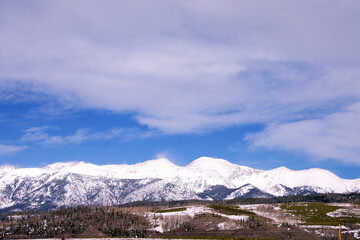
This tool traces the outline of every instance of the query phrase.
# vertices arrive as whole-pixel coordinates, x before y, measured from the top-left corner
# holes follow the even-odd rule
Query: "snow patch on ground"
[[[338,230],[339,228],[338,226],[334,226],[318,225],[300,225],[298,226],[304,229],[304,230],[309,232],[308,229],[315,229],[314,233],[315,232],[318,235],[323,237],[329,234],[330,233],[325,233],[321,230],[324,229],[331,229]],[[343,234],[348,234],[353,235],[354,238],[359,239],[360,239],[360,229],[352,230],[345,226],[340,226],[341,232]]]
[[[347,231],[348,233],[353,234],[354,238],[359,239],[360,239],[360,229],[356,230],[353,230]]]
[[[188,206],[185,211],[174,212],[160,213],[155,213],[158,215],[166,216],[183,215],[187,215],[191,217],[193,217],[197,214],[199,214],[208,212],[212,211],[208,208],[203,206]]]
[[[332,212],[327,213],[326,215],[330,217],[339,217],[348,216],[348,210],[346,209],[338,209]]]
[[[360,217],[360,209],[358,205],[351,204],[347,203],[337,203],[333,204],[328,204],[331,205],[341,207],[343,207],[332,212],[327,213],[327,216],[334,217],[349,217],[353,216]]]
[[[248,218],[248,216],[244,215],[229,215],[217,213],[215,213],[222,216],[223,217],[230,218],[228,219],[235,220],[247,220]]]
[[[195,217],[198,214],[208,213],[212,214],[216,214],[228,219],[237,221],[240,220],[247,220],[249,216],[241,215],[228,215],[217,212],[210,208],[202,206],[187,206],[186,209],[187,210],[175,212],[155,213],[147,213],[149,216],[150,224],[154,227],[148,230],[158,231],[162,233],[167,230],[167,224],[168,224],[174,221],[183,222]],[[235,222],[225,222],[224,225],[219,225],[219,229],[223,228],[234,229],[234,228],[239,229]]]
[[[222,222],[217,225],[217,226],[219,229],[220,230],[229,230],[240,229],[240,226],[234,222]]]
[[[339,227],[337,226],[321,225],[299,225],[300,227],[305,228],[324,228],[335,229],[339,229]],[[348,230],[348,228],[344,226],[341,226],[341,230]]]

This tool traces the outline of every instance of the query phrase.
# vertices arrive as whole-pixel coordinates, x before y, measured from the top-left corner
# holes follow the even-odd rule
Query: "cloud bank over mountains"
[[[48,98],[57,103],[58,109],[103,109],[122,114],[132,114],[138,123],[162,134],[196,133],[234,126],[256,123],[265,125],[265,131],[245,137],[255,147],[275,148],[305,152],[317,159],[336,159],[347,163],[360,164],[360,130],[357,124],[360,120],[359,108],[360,100],[360,49],[357,45],[360,41],[360,1],[303,1],[299,2],[279,1],[221,1],[155,1],[107,1],[100,4],[96,1],[1,1],[0,8],[0,101],[6,102],[29,101],[41,101],[44,105]],[[62,142],[79,141],[79,136],[88,139],[95,139],[96,135],[80,130],[72,136],[43,136],[39,141],[46,145],[46,141],[55,140]],[[11,146],[0,145],[0,152],[13,151]],[[24,137],[34,141],[34,132],[27,132]]]
[[[358,124],[360,117],[360,104],[358,103],[351,106],[344,111],[331,114],[321,119],[312,119],[293,122],[270,126],[263,132],[251,135],[247,135],[246,139],[250,141],[255,146],[274,148],[278,147],[282,149],[300,151],[306,150],[307,153],[319,159],[339,159],[348,163],[358,163],[358,158],[360,154],[359,144],[360,140],[360,128]]]

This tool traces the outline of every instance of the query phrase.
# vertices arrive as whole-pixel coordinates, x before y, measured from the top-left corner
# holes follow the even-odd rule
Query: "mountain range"
[[[10,166],[0,167],[0,211],[7,211],[38,209],[45,209],[67,207],[81,205],[113,205],[136,201],[188,200],[192,199],[215,200],[224,200],[249,197],[253,198],[282,196],[301,195],[316,193],[341,193],[360,192],[360,179],[343,179],[329,171],[317,168],[296,171],[283,167],[270,170],[260,170],[231,163],[225,160],[206,157],[201,157],[186,166],[178,166],[164,158],[144,162],[132,165],[104,165],[100,166],[83,162],[65,162],[55,163],[42,168],[17,168]]]

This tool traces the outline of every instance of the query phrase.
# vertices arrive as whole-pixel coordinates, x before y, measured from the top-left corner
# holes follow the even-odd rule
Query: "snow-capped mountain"
[[[184,167],[176,165],[164,158],[144,162],[132,165],[105,165],[101,166],[82,162],[54,163],[43,168],[16,168],[9,166],[0,167],[0,209],[5,210],[51,208],[55,208],[79,205],[98,205],[103,204],[112,205],[135,201],[183,200],[192,199],[204,199],[209,200],[230,199],[246,197],[267,197],[314,193],[337,193],[360,192],[360,179],[349,180],[343,179],[326,170],[320,169],[312,169],[295,171],[282,167],[271,170],[265,171],[237,165],[224,160],[205,157],[201,157]]]

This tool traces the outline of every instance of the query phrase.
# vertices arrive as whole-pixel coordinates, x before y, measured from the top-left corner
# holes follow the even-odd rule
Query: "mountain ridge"
[[[0,209],[10,208],[15,209],[40,209],[49,206],[53,208],[82,205],[105,205],[120,204],[135,201],[151,201],[200,199],[213,200],[230,199],[246,197],[273,197],[315,193],[341,193],[360,192],[360,179],[343,179],[328,170],[320,169],[293,170],[283,167],[267,170],[260,170],[235,164],[223,159],[205,157],[201,157],[186,166],[178,166],[165,158],[151,160],[131,165],[124,164],[116,165],[99,165],[83,162],[60,162],[51,164],[42,168],[15,168],[10,166],[0,167]]]

